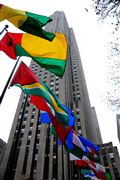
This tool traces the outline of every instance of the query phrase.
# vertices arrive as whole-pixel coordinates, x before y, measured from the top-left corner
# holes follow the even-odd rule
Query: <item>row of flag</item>
[[[21,62],[10,84],[10,86],[17,86],[22,89],[23,92],[30,95],[30,102],[35,105],[38,109],[44,111],[42,114],[41,118],[41,122],[46,121],[43,123],[52,123],[52,125],[58,137],[58,144],[63,144],[65,147],[66,152],[71,153],[79,159],[77,160],[76,161],[76,165],[80,166],[82,168],[88,168],[92,170],[92,171],[96,176],[97,177],[102,179],[102,180],[106,179],[105,172],[105,168],[97,162],[98,160],[96,153],[100,150],[99,147],[90,141],[76,133],[73,128],[75,122],[75,118],[73,114],[57,97],[47,86],[47,85],[37,78],[33,72],[27,67],[25,63]],[[83,166],[83,163],[81,165],[80,163],[81,161],[84,162],[85,166]]]
[[[25,63],[21,62],[15,74],[10,83],[10,86],[18,86],[26,94],[30,94],[30,103],[34,104],[38,109],[42,112],[40,117],[41,123],[50,123],[55,132],[58,137],[58,144],[64,144],[66,152],[70,153],[72,156],[71,160],[74,160],[77,166],[84,168],[90,169],[93,175],[98,178],[103,180],[106,179],[105,173],[105,168],[97,162],[98,158],[96,152],[100,150],[98,146],[76,133],[73,128],[75,122],[75,118],[71,110],[63,104],[53,92],[49,89],[45,83],[38,79]],[[64,73],[66,64],[67,54],[68,47],[66,38],[64,34],[60,33],[53,33],[45,31],[43,28],[46,24],[53,20],[49,17],[48,17],[32,13],[11,8],[0,3],[0,21],[7,20],[20,29],[27,33],[17,33],[7,32],[4,36],[0,41],[0,51],[3,51],[9,58],[15,59],[19,56],[26,56],[31,58],[37,63],[41,66],[45,68],[49,71],[62,78]]]
[[[0,22],[6,19],[7,20],[20,29],[28,33],[15,33],[7,32],[0,42],[0,50],[6,53],[10,58],[14,59],[18,56],[26,56],[31,58],[37,63],[48,70],[61,78],[62,78],[63,75],[65,70],[67,55],[67,41],[65,35],[62,33],[57,32],[53,33],[47,32],[42,28],[49,22],[53,20],[49,17],[47,17],[35,14],[28,12],[21,11],[16,9],[13,9],[4,5],[0,4]]]

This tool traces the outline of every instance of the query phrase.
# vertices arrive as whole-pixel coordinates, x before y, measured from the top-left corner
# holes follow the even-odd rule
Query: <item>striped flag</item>
[[[62,78],[62,77],[64,73],[67,60],[67,43],[65,35],[61,33],[56,33],[56,35],[53,41],[51,42],[45,39],[26,33],[13,33],[7,32],[4,36],[0,41],[0,50],[4,52],[5,54],[11,58],[17,60],[15,59],[19,56],[25,56],[31,58],[38,64],[42,67],[46,68],[49,71]]]
[[[41,15],[36,14],[26,11],[15,9],[12,8],[4,5],[2,4],[0,4],[0,21],[7,20],[13,24],[13,25],[21,30],[29,33],[46,39],[52,41],[55,36],[53,33],[45,31],[43,28],[46,24],[52,21],[51,17],[48,17]]]
[[[59,100],[57,96],[48,88],[46,84],[39,80],[35,75],[27,66],[25,63],[21,62],[21,63],[14,76],[11,82],[10,86],[14,86],[13,85],[20,87],[25,94],[33,95],[35,96],[39,96],[45,99],[45,100],[54,110],[56,118],[58,119],[60,123],[67,126],[69,122],[69,115],[64,107],[63,103]]]
[[[106,180],[106,174],[105,176],[106,172],[105,167],[100,164],[90,160],[87,156],[83,156],[82,159],[74,161],[77,163],[75,164],[82,168],[86,168],[91,169],[96,176],[97,177],[100,179],[105,180]]]

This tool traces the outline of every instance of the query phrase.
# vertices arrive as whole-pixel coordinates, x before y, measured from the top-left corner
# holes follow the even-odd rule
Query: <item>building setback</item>
[[[120,114],[117,114],[116,117],[117,123],[117,127],[118,139],[120,143]]]
[[[49,124],[42,124],[39,122],[40,112],[34,105],[30,104],[30,96],[22,93],[20,98],[16,112],[11,130],[6,149],[3,161],[0,168],[0,179],[3,180],[45,180],[63,180],[81,179],[80,169],[75,166],[74,162],[69,162],[69,154],[65,152],[64,146],[58,145],[56,136],[52,135],[50,132],[50,128]],[[76,118],[75,126],[75,130],[81,135],[90,140],[96,144],[102,144],[102,140],[97,119],[96,113],[94,108],[91,108],[86,84],[80,56],[74,33],[72,28],[69,28],[64,12],[56,12],[52,15],[53,21],[46,25],[46,30],[53,32],[61,32],[65,34],[68,42],[68,52],[67,63],[65,73],[62,79],[49,72],[32,61],[30,67],[39,79],[43,80],[58,97],[65,104],[73,111]]]

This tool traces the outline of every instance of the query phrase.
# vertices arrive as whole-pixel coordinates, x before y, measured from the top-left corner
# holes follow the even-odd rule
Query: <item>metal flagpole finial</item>
[[[10,27],[7,25],[5,25],[5,29],[8,30],[6,29]]]
[[[0,31],[0,36],[5,30],[7,32],[9,30],[7,30],[9,26],[7,25],[5,25],[5,26],[1,32]]]

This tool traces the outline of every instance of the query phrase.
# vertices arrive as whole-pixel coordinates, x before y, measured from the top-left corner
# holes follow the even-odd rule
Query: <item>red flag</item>
[[[56,132],[62,143],[63,144],[64,144],[69,133],[72,127],[68,126],[67,126],[66,130],[62,125],[55,117],[52,113],[47,103],[46,103],[45,99],[40,96],[36,96],[32,95],[30,99],[30,102],[34,104],[37,108],[43,111],[46,111],[49,115],[51,119],[51,121]]]
[[[85,160],[78,159],[80,160],[75,160],[75,164],[80,167],[83,168],[89,169],[89,167],[87,163],[88,162],[83,161]]]
[[[84,156],[83,157],[81,161],[81,159],[79,160],[74,161],[77,163],[75,164],[82,168],[84,168],[91,169],[94,173],[99,179],[106,180],[105,171],[105,166],[104,168],[101,164],[91,161],[88,157]]]
[[[0,40],[0,51],[2,51],[11,58],[16,60],[16,55],[15,48],[16,44],[14,40],[10,37],[8,33]]]

